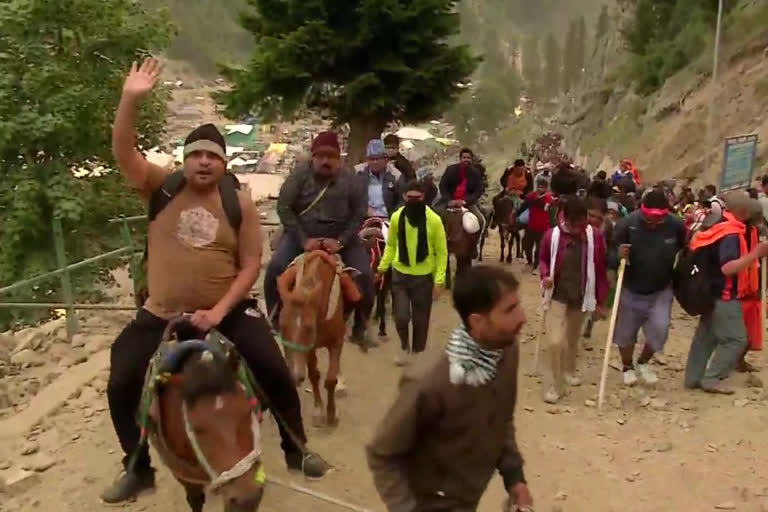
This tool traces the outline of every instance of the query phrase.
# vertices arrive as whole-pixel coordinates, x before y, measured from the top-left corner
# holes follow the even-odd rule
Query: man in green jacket
[[[446,236],[441,217],[426,205],[423,185],[415,179],[409,183],[404,198],[406,204],[391,215],[387,244],[378,270],[381,274],[392,268],[393,315],[403,351],[396,359],[396,364],[403,365],[407,363],[409,354],[418,354],[425,350],[433,299],[437,298],[444,285],[448,256]],[[409,335],[411,320],[413,324],[412,344]]]

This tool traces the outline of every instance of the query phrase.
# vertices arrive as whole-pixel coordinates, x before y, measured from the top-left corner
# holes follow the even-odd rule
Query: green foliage
[[[711,0],[632,0],[634,14],[622,31],[627,46],[633,57],[630,68],[632,78],[636,83],[636,88],[639,94],[650,94],[663,85],[666,79],[696,59],[704,48],[708,48],[713,37],[716,21],[718,2]],[[730,10],[736,2],[726,2],[726,9]]]
[[[559,44],[554,34],[550,34],[546,43],[546,57],[545,61],[546,65],[545,72],[546,80],[545,85],[548,97],[552,97],[556,96],[560,91],[560,81],[562,62],[562,56]]]
[[[117,176],[77,179],[72,176],[72,167],[88,162],[110,162],[110,133],[113,114],[120,92],[122,79],[131,62],[148,50],[164,47],[170,35],[170,26],[162,12],[152,15],[131,0],[71,0],[63,1],[30,0],[24,1],[10,0],[0,10],[0,171],[0,237],[3,241],[0,253],[0,283],[7,284],[50,270],[55,266],[51,227],[54,216],[62,219],[70,262],[106,249],[111,242],[100,235],[108,218],[123,213],[136,213],[142,209]],[[163,130],[164,100],[159,96],[148,102],[140,117],[143,144],[154,143]],[[40,291],[26,290],[13,296],[32,301]],[[0,326],[9,320],[7,310],[0,311]]]
[[[373,132],[382,129],[389,121],[420,122],[439,115],[457,99],[461,91],[458,84],[467,80],[479,62],[466,45],[452,44],[449,39],[458,34],[460,23],[454,0],[421,0],[417,2],[402,2],[398,0],[358,0],[343,2],[331,0],[249,0],[250,14],[244,17],[244,25],[256,38],[256,47],[247,68],[229,67],[224,72],[233,83],[232,91],[218,96],[232,117],[254,111],[264,118],[289,117],[304,107],[325,109],[337,122],[350,122],[354,132],[356,125],[364,124]]]

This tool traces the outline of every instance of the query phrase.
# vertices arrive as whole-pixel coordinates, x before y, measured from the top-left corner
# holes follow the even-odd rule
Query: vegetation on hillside
[[[460,26],[454,0],[424,0],[406,3],[396,0],[365,1],[299,0],[252,0],[250,13],[244,17],[244,25],[256,38],[256,47],[247,67],[229,67],[225,74],[233,83],[232,90],[219,96],[231,117],[253,112],[266,119],[291,116],[304,107],[318,108],[326,111],[339,123],[348,123],[350,127],[349,161],[358,161],[363,158],[365,145],[370,138],[378,136],[390,121],[421,122],[440,115],[454,102],[461,91],[460,83],[468,79],[479,62],[466,45],[452,43],[450,39],[458,34]]]
[[[240,16],[247,7],[247,0],[141,0],[144,4],[153,9],[166,8],[179,32],[172,38],[166,53],[169,58],[187,62],[198,72],[206,76],[216,76],[220,65],[236,65],[246,63],[254,48],[253,36],[244,29],[239,22]]]
[[[113,216],[140,212],[143,208],[116,174],[78,179],[73,177],[72,168],[88,162],[109,162],[111,124],[125,71],[146,51],[163,48],[172,34],[166,16],[161,13],[148,13],[132,0],[80,0],[76,2],[22,1],[10,0],[0,11],[0,179],[0,287],[56,268],[51,223],[56,216],[63,222],[69,260],[74,261],[113,248],[121,242],[118,233],[109,237],[106,220]],[[159,138],[164,122],[164,103],[160,96],[146,104],[141,117],[141,143],[152,144]],[[60,288],[56,281],[0,298],[56,301],[61,295],[45,291]],[[0,330],[22,312],[0,309]],[[91,288],[93,274],[85,271],[75,283],[81,291]]]
[[[621,0],[632,8],[633,14],[623,28],[622,33],[628,49],[632,56],[629,76],[635,83],[637,92],[641,94],[649,94],[661,87],[668,78],[698,58],[702,51],[711,47],[717,16],[718,2],[711,0]],[[737,2],[725,2],[726,11],[731,10]]]

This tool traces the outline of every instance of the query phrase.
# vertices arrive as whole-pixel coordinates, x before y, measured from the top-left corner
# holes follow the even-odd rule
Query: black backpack
[[[218,183],[223,208],[230,224],[237,234],[242,222],[242,212],[237,193],[241,188],[241,184],[234,174],[227,172]],[[148,218],[149,222],[154,221],[157,216],[185,186],[186,182],[183,171],[179,170],[169,175],[163,185],[152,194],[149,201],[149,207]]]
[[[712,278],[710,271],[711,265],[709,261],[710,257],[709,246],[694,250],[687,247],[680,252],[673,279],[673,286],[675,297],[683,309],[691,316],[707,315],[713,311],[715,304],[715,300],[712,294]]]
[[[234,174],[227,172],[218,183],[219,190],[223,209],[232,228],[238,234],[242,221],[242,211],[237,193],[241,188],[241,184]],[[152,222],[184,187],[187,183],[182,170],[169,174],[163,185],[152,194],[149,201],[148,216],[148,221]],[[140,266],[141,274],[136,280],[138,284],[135,293],[135,300],[137,307],[142,307],[148,296],[148,287],[146,270],[148,251],[148,245],[146,245]]]

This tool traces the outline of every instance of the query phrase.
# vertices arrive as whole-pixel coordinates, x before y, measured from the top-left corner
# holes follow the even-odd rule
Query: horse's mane
[[[235,391],[238,383],[235,373],[227,361],[217,358],[210,360],[201,360],[202,353],[191,355],[185,363],[182,370],[183,380],[183,387],[182,392],[184,401],[193,406],[200,398]]]

